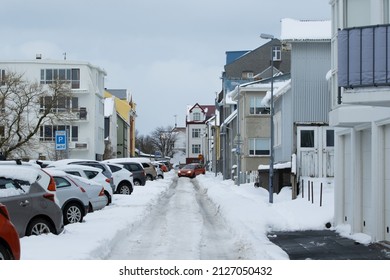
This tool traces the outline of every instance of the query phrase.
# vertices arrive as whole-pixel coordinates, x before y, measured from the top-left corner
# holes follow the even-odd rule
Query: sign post
[[[55,149],[60,151],[68,149],[67,148],[67,135],[65,130],[61,131],[56,131],[55,134]]]

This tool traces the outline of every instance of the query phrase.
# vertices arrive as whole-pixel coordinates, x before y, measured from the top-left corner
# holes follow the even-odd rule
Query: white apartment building
[[[389,43],[390,33],[390,9],[389,0],[331,0],[332,20],[332,53],[331,70],[329,74],[332,99],[332,110],[329,116],[330,125],[336,127],[335,144],[335,226],[345,224],[350,225],[352,233],[363,233],[371,236],[372,241],[390,240],[390,84],[390,47]]]
[[[215,115],[215,106],[209,105],[199,105],[197,102],[194,106],[190,106],[187,108],[186,125],[186,163],[199,162],[204,162],[206,159],[206,155],[209,154],[209,147],[208,142],[210,138],[208,134],[206,122]]]
[[[57,79],[67,81],[71,84],[71,97],[67,99],[62,103],[57,105],[56,110],[62,110],[62,112],[70,112],[66,118],[58,120],[46,122],[39,128],[34,140],[38,143],[37,147],[26,152],[31,159],[36,159],[41,158],[49,160],[54,160],[60,156],[62,158],[77,158],[102,160],[104,149],[104,79],[106,72],[100,68],[92,65],[86,62],[61,60],[52,60],[42,59],[38,55],[36,60],[10,61],[0,61],[0,67],[1,73],[13,72],[23,74],[23,79],[32,82],[38,82],[42,85],[46,85],[51,83]],[[55,135],[56,131],[66,131],[67,135],[68,145],[66,151],[56,151],[55,142]],[[43,108],[32,108],[31,111],[36,112]],[[30,122],[36,121],[32,116]],[[40,107],[45,106],[40,103]]]

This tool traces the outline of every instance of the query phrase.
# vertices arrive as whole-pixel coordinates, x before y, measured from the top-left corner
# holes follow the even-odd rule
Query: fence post
[[[301,189],[302,193],[302,198],[304,198],[304,180],[302,179]]]
[[[321,181],[320,190],[320,207],[322,207],[322,194],[323,188],[323,184]]]
[[[310,179],[308,182],[308,201],[310,201]]]
[[[314,193],[313,184],[313,180],[311,183],[311,195],[312,205],[314,202]]]

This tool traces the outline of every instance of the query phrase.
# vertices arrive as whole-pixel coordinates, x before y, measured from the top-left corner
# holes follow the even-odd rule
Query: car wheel
[[[72,223],[82,222],[83,218],[83,212],[81,208],[78,204],[74,203],[71,203],[65,206],[63,213],[64,215],[64,225]]]
[[[104,190],[104,194],[105,194],[107,198],[107,202],[106,206],[110,204],[112,201],[112,197],[109,192],[105,191]]]
[[[133,183],[134,181],[134,185],[139,186],[141,185],[141,182],[138,180],[134,180]]]
[[[0,243],[0,260],[12,260],[13,258],[12,254],[11,253],[4,245]]]
[[[118,193],[121,194],[129,195],[131,194],[133,190],[131,186],[132,185],[125,184],[123,184],[119,186],[119,190]]]
[[[154,180],[153,179],[152,175],[148,174],[146,176],[146,180],[150,181]]]
[[[35,235],[39,235],[43,234],[54,233],[55,231],[53,227],[49,221],[43,218],[35,218],[37,219],[33,219],[29,224],[26,231],[26,236]]]
[[[161,175],[158,175],[159,180],[160,179],[164,179],[165,178]]]
[[[93,207],[91,203],[90,204],[89,202],[88,213],[90,213],[94,212],[94,211]]]

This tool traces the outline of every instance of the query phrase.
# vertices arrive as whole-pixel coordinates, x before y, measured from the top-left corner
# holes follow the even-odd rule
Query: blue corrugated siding
[[[331,99],[326,78],[326,73],[330,70],[331,64],[331,47],[330,42],[308,43],[293,43],[292,52],[292,58],[291,73],[293,94],[294,122],[328,122],[328,116],[331,106]]]

